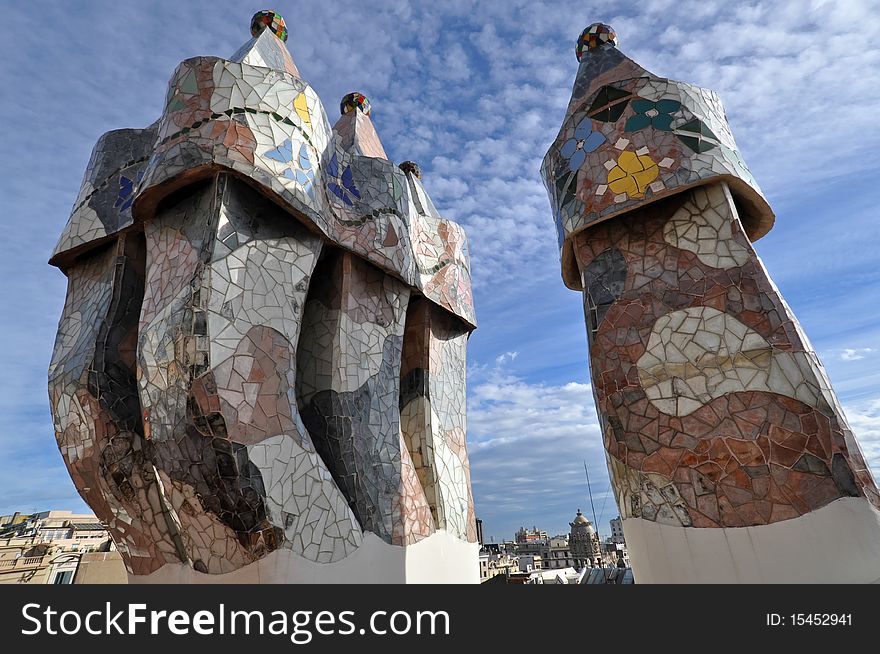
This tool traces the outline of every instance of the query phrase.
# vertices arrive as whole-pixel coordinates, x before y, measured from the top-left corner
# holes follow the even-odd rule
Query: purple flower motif
[[[119,179],[120,187],[117,198],[113,206],[122,212],[130,208],[135,198],[134,193],[135,186],[143,179],[144,173],[141,171],[137,173],[135,180],[129,178],[122,174]]]
[[[588,117],[584,117],[577,125],[574,132],[574,137],[568,140],[561,146],[560,151],[561,155],[568,160],[570,171],[578,171],[586,159],[586,154],[595,151],[606,139],[602,133],[592,129],[592,120]]]
[[[334,153],[326,169],[328,175],[336,180],[327,183],[327,188],[335,195],[349,206],[353,206],[352,196],[360,200],[361,196],[354,182],[352,171],[350,166],[346,166],[340,176],[337,155]]]

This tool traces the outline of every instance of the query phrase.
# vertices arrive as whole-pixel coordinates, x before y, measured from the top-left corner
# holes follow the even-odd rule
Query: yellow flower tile
[[[659,176],[659,166],[647,155],[638,155],[630,151],[623,151],[619,157],[616,165],[608,172],[608,187],[616,194],[625,194],[631,198],[643,198],[646,188]]]

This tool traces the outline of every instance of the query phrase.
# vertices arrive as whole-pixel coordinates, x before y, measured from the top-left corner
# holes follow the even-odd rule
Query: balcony
[[[21,570],[26,570],[43,567],[48,564],[48,557],[38,556],[36,557],[21,557],[14,559],[0,560],[0,573],[6,573]]]

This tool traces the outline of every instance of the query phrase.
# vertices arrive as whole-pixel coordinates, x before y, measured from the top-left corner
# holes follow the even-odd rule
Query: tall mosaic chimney
[[[880,580],[880,495],[817,355],[754,250],[753,243],[773,227],[774,215],[738,150],[719,99],[713,91],[655,76],[621,53],[613,28],[598,22],[584,30],[575,49],[580,64],[562,128],[543,160],[542,171],[558,233],[564,284],[583,293],[593,388],[613,486],[637,582],[860,582]]]

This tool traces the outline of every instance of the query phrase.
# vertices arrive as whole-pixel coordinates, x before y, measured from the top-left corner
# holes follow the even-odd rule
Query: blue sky
[[[285,17],[290,31],[288,45],[302,73],[318,92],[333,120],[342,95],[357,89],[371,98],[375,125],[392,160],[418,160],[426,187],[442,213],[464,224],[469,232],[479,326],[469,346],[469,437],[476,504],[487,537],[510,538],[518,526],[536,524],[553,533],[565,530],[578,507],[589,513],[582,460],[588,464],[602,533],[615,514],[589,384],[586,341],[580,296],[563,287],[548,202],[538,172],[541,158],[560,126],[577,66],[573,45],[582,28],[599,19],[615,26],[625,52],[654,73],[707,86],[720,92],[741,151],[777,213],[776,227],[756,248],[820,353],[873,469],[880,474],[880,277],[877,266],[880,223],[877,219],[880,100],[880,19],[871,0],[747,2],[713,0],[581,1],[320,2],[281,0],[272,7]],[[248,37],[249,16],[263,6],[241,2],[30,1],[0,7],[0,113],[5,119],[0,155],[0,202],[6,233],[0,248],[0,511],[82,507],[55,446],[46,392],[46,372],[65,290],[64,275],[45,264],[69,213],[94,141],[108,129],[146,126],[160,114],[167,82],[178,61],[196,55],[230,56]]]

